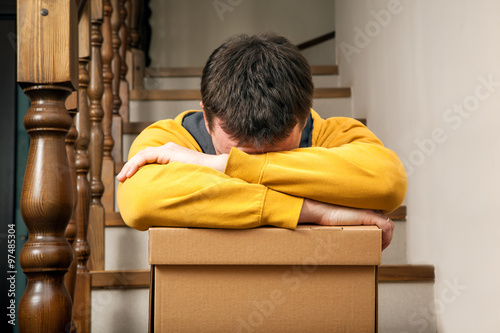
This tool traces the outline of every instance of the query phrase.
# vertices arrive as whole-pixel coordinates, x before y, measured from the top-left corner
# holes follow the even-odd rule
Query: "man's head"
[[[310,113],[312,104],[313,86],[310,67],[307,61],[293,44],[283,37],[271,34],[264,34],[255,36],[240,35],[231,38],[214,51],[210,56],[204,68],[201,82],[202,104],[208,129],[213,138],[217,131],[221,131],[239,147],[254,147],[268,152],[271,146],[287,146],[286,140],[300,142],[300,134]],[[298,141],[291,138],[296,136],[298,130]]]

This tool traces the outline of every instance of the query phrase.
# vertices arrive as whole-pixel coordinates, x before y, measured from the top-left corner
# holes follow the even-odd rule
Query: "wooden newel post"
[[[70,328],[72,311],[71,297],[65,287],[64,276],[72,263],[73,255],[72,249],[65,237],[65,231],[73,211],[74,201],[71,176],[65,144],[65,138],[72,124],[72,120],[65,107],[65,100],[78,85],[77,13],[76,2],[71,0],[61,0],[54,3],[40,0],[18,0],[18,63],[18,82],[32,102],[23,122],[31,140],[21,197],[21,212],[29,232],[29,238],[20,252],[20,264],[28,279],[27,286],[19,304],[18,317],[20,332],[64,332]]]

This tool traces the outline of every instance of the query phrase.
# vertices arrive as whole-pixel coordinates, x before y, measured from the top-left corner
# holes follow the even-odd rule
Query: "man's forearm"
[[[228,157],[228,154],[214,155],[205,154],[183,147],[171,142],[159,147],[150,147],[140,151],[127,162],[117,176],[117,180],[122,182],[131,177],[137,172],[139,168],[147,164],[166,164],[174,162],[178,162],[203,166],[207,166],[220,172],[224,172]]]
[[[320,225],[326,225],[331,226],[336,225],[340,226],[345,225],[374,225],[379,227],[382,231],[382,249],[385,249],[391,243],[394,227],[394,223],[384,215],[376,211],[346,207],[320,202],[309,199],[304,199],[301,212],[299,216],[298,223],[314,223]]]

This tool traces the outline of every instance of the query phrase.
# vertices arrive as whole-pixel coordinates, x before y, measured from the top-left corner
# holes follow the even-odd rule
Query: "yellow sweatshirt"
[[[397,208],[403,201],[408,186],[404,167],[395,153],[384,147],[380,140],[362,124],[354,119],[337,117],[324,120],[312,110],[312,127],[310,147],[281,152],[273,152],[257,155],[247,154],[235,148],[231,149],[224,174],[208,167],[176,162],[164,165],[156,164],[145,165],[132,177],[119,185],[117,199],[122,217],[129,226],[143,231],[153,226],[172,226],[239,229],[268,225],[292,229],[296,227],[304,198],[350,207],[380,210],[389,212]],[[186,111],[173,120],[158,121],[143,131],[134,141],[129,154],[129,159],[142,149],[152,146],[161,146],[170,141],[197,151],[203,151],[197,141],[183,126],[183,119],[194,111]]]

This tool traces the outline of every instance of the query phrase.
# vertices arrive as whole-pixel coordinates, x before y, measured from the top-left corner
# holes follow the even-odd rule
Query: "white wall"
[[[245,33],[250,35],[261,32],[272,31],[285,36],[297,44],[319,36],[334,30],[334,2],[330,0],[212,0],[151,0],[150,5],[152,12],[150,23],[153,29],[150,55],[152,59],[152,66],[164,67],[175,66],[203,66],[211,52],[225,40],[235,34]],[[307,57],[312,64],[334,64],[334,43],[320,46],[324,52],[307,52]]]
[[[354,116],[367,117],[369,126],[389,147],[394,149],[405,162],[409,176],[409,188],[406,200],[408,208],[408,256],[411,264],[434,264],[436,269],[435,300],[439,332],[498,332],[500,327],[500,225],[498,210],[500,179],[500,111],[500,2],[493,0],[434,0],[361,0],[351,1],[337,0],[335,10],[341,80],[344,85],[352,85],[354,94]],[[426,309],[415,309],[414,315],[407,318],[410,324],[423,333],[429,320]],[[388,13],[393,12],[390,17],[373,13]],[[494,81],[490,85],[483,81]]]

